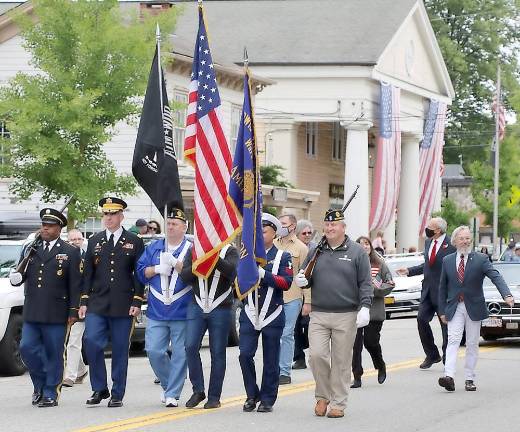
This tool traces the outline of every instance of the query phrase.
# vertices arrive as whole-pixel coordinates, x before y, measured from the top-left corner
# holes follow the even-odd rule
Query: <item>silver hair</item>
[[[435,217],[431,219],[438,227],[442,232],[442,233],[446,233],[447,229],[447,224],[446,220],[441,217]]]
[[[454,229],[453,233],[452,231],[451,244],[454,246],[456,246],[456,241],[457,237],[461,231],[466,230],[468,230],[471,234],[471,230],[469,226],[463,225]]]
[[[311,222],[308,220],[302,219],[297,222],[295,231],[296,235],[298,235],[306,228],[310,228],[313,232],[313,226]]]

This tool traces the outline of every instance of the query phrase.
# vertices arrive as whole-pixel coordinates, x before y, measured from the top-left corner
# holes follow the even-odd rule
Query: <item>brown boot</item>
[[[327,417],[332,418],[339,418],[344,417],[344,410],[332,408],[332,409],[329,410],[327,414]]]
[[[315,408],[315,412],[316,416],[320,416],[321,417],[326,415],[329,402],[325,400],[321,399],[317,401]]]

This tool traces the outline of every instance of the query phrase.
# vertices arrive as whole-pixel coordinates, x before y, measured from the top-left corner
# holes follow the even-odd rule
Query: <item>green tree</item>
[[[516,125],[510,128],[508,136],[501,142],[500,149],[501,155],[500,160],[499,183],[498,216],[498,232],[499,236],[504,237],[508,236],[512,229],[512,222],[520,217],[520,201],[516,199],[517,187],[520,183],[520,126]],[[474,181],[471,188],[473,199],[486,218],[486,224],[492,225],[493,221],[493,201],[494,179],[494,169],[487,162],[475,161],[470,166],[470,172],[473,177]]]
[[[450,107],[446,135],[445,162],[450,163],[458,163],[458,154],[463,152],[465,161],[469,162],[485,158],[494,135],[494,121],[490,112],[496,78],[498,61],[501,66],[502,89],[506,107],[512,108],[511,98],[518,94],[520,72],[518,62],[518,47],[520,40],[520,0],[424,0],[427,10],[456,93],[455,99]]]
[[[136,9],[134,14],[123,15],[116,0],[93,1],[83,0],[33,0],[35,21],[21,13],[13,17],[20,26],[25,48],[31,53],[33,65],[41,72],[35,75],[19,73],[0,91],[0,116],[6,123],[11,138],[2,144],[9,146],[10,165],[4,174],[13,178],[11,190],[19,199],[25,199],[38,190],[46,202],[73,195],[69,210],[70,220],[82,219],[96,209],[98,198],[109,192],[118,195],[135,193],[135,182],[131,176],[118,174],[115,167],[106,157],[102,146],[114,135],[116,122],[128,119],[140,112],[141,104],[139,97],[143,95],[154,50],[156,22],[160,24],[163,34],[169,34],[174,25],[176,12],[173,8],[157,17],[139,17]]]
[[[442,201],[441,206],[441,211],[434,214],[435,217],[439,216],[446,220],[448,227],[448,233],[450,233],[457,227],[463,225],[468,225],[472,216],[472,212],[466,212],[459,209],[454,201],[448,198]]]
[[[293,187],[291,183],[287,181],[284,177],[283,171],[286,169],[279,165],[267,165],[265,166],[261,166],[260,169],[261,180],[262,184],[274,186],[290,188]]]

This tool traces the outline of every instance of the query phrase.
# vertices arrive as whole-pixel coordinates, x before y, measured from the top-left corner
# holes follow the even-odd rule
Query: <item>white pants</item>
[[[455,376],[458,352],[464,329],[466,332],[465,371],[465,380],[474,380],[475,376],[475,369],[478,359],[479,341],[480,335],[481,321],[472,321],[467,312],[464,302],[460,302],[452,319],[448,323],[448,342],[446,352],[445,375],[454,378]]]
[[[78,376],[84,375],[87,370],[87,368],[83,361],[81,353],[82,345],[82,339],[85,328],[85,322],[76,322],[71,326],[66,352],[66,365],[64,378],[72,380],[74,382]]]

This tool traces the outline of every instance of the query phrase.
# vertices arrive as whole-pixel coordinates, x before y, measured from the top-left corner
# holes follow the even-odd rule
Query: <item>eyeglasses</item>
[[[157,231],[158,228],[154,226],[148,226],[148,229],[152,230]]]
[[[310,232],[303,232],[300,234],[305,235],[312,235],[312,232],[308,231]]]

